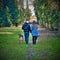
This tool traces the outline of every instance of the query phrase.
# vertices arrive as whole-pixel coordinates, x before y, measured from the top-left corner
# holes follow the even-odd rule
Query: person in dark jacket
[[[22,26],[22,28],[24,31],[25,40],[26,44],[28,44],[29,36],[30,26],[29,21],[26,21]]]

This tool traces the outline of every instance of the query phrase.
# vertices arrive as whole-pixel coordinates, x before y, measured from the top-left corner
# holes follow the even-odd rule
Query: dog
[[[23,43],[23,35],[21,34],[19,34],[19,43]]]

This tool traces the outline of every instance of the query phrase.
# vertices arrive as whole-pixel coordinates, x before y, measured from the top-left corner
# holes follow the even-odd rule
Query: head
[[[33,24],[36,24],[36,21],[33,21]]]
[[[29,23],[29,21],[26,21],[26,23]]]
[[[28,19],[26,19],[26,23],[29,23]]]

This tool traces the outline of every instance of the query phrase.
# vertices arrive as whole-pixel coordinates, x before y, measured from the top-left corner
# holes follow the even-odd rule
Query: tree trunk
[[[53,27],[53,26],[50,22],[49,24],[49,28],[50,30],[54,30]]]
[[[49,29],[49,23],[46,23],[46,28]]]
[[[58,35],[60,38],[60,17],[58,21],[59,22],[58,29]]]

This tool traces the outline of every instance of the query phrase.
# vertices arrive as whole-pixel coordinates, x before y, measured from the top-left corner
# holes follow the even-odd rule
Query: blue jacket
[[[32,36],[38,36],[38,24],[36,24],[36,28],[34,29],[32,25],[30,26],[31,30]]]

